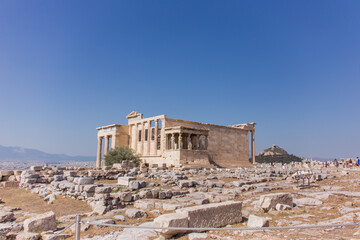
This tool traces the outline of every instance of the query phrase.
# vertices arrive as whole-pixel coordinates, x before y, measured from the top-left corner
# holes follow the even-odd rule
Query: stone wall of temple
[[[224,167],[248,166],[252,164],[249,163],[249,138],[248,131],[236,128],[215,125],[175,119],[166,118],[166,127],[171,127],[180,126],[192,128],[196,128],[209,130],[208,141],[208,149],[209,159],[210,163]]]

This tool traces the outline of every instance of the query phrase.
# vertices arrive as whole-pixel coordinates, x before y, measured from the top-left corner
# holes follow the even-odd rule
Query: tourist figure
[[[357,162],[357,166],[360,166],[360,161],[359,157],[356,158]]]

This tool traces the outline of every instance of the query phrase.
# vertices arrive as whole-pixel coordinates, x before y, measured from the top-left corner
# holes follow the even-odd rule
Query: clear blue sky
[[[256,138],[256,152],[274,144],[280,145],[289,152],[302,156],[312,157],[359,156],[360,150],[360,1],[318,1],[258,1],[254,0],[244,1],[133,1],[77,1],[43,0],[23,1],[1,0],[0,8],[0,145],[29,147],[52,153],[61,153],[73,155],[96,155],[96,127],[116,123],[125,124],[127,114],[134,110],[143,113],[145,117],[162,114],[175,118],[225,125],[257,121]]]

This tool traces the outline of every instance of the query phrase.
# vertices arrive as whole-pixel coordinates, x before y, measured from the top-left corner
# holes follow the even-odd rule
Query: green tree
[[[110,150],[107,155],[106,154],[104,158],[106,167],[107,166],[111,166],[116,163],[120,163],[125,160],[132,160],[137,167],[139,165],[141,160],[139,155],[135,153],[132,149],[126,146],[119,146],[121,147],[116,147]]]

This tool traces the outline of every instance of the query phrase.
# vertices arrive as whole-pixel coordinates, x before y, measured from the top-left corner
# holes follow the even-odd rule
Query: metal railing
[[[355,226],[360,225],[360,222],[354,222],[334,224],[330,224],[308,225],[288,226],[276,227],[249,227],[233,228],[229,227],[225,228],[210,228],[204,227],[205,228],[187,227],[160,227],[144,226],[128,225],[116,224],[96,223],[87,221],[82,223],[81,219],[81,215],[76,215],[76,220],[65,228],[55,234],[59,234],[75,224],[75,240],[80,240],[80,236],[81,224],[95,225],[100,226],[112,227],[127,228],[147,229],[156,230],[167,230],[190,231],[258,231],[277,230],[300,229],[324,228],[336,227]]]

